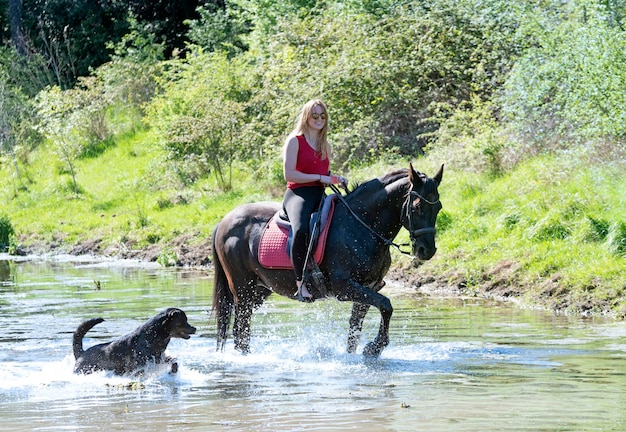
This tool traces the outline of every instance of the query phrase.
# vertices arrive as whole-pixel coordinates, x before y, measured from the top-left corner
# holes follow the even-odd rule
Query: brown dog
[[[188,323],[186,314],[182,310],[175,308],[168,308],[149,320],[143,325],[129,334],[107,343],[99,344],[83,350],[82,342],[85,334],[93,327],[105,320],[101,318],[96,318],[85,321],[78,327],[73,336],[73,351],[76,361],[74,372],[86,374],[102,370],[110,370],[119,375],[135,371],[144,366],[151,361],[155,363],[171,363],[171,373],[177,372],[178,366],[174,360],[166,357],[164,353],[171,338],[189,339],[191,334],[196,333],[196,328]]]

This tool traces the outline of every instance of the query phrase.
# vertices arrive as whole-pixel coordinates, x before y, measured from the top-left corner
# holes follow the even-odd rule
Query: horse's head
[[[437,216],[442,207],[441,203],[439,199],[438,187],[441,182],[443,173],[443,164],[435,176],[431,178],[417,171],[410,164],[409,174],[410,188],[403,206],[403,212],[402,221],[403,225],[409,232],[412,245],[412,254],[420,260],[428,260],[436,253],[435,235],[435,225]]]

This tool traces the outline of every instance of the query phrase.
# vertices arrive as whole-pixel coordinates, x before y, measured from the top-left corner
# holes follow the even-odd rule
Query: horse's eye
[[[414,204],[414,210],[417,211],[418,215],[422,215],[422,209],[420,204],[421,204],[420,200],[416,200]]]

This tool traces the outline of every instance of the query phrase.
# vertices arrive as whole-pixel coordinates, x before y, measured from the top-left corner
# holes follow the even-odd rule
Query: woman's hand
[[[342,176],[330,175],[328,176],[321,176],[321,177],[320,181],[325,184],[339,184],[342,188],[347,189],[348,181],[348,179]]]

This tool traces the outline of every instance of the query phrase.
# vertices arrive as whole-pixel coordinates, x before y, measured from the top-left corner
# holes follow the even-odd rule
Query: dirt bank
[[[519,266],[514,262],[503,262],[469,284],[464,275],[452,269],[445,274],[432,274],[414,261],[394,260],[386,279],[401,287],[405,294],[420,296],[452,296],[477,297],[514,302],[535,308],[551,310],[557,313],[569,313],[588,316],[597,315],[620,319],[626,319],[626,310],[612,310],[609,303],[595,300],[592,296],[581,298],[572,298],[571,293],[559,285],[558,277],[547,278],[530,286],[528,281],[523,280]],[[106,245],[102,239],[94,239],[67,246],[61,240],[44,243],[30,240],[29,246],[20,248],[18,253],[22,255],[66,254],[75,255],[90,255],[124,259],[133,259],[148,262],[159,262],[166,256],[169,265],[181,267],[210,267],[212,263],[212,246],[210,238],[199,241],[200,236],[188,234],[180,236],[165,244],[161,243],[145,246],[140,246],[131,242],[119,243]]]
[[[212,244],[210,239],[198,242],[199,236],[187,234],[178,237],[166,243],[159,243],[141,247],[135,243],[131,242],[108,244],[102,239],[92,239],[71,245],[64,244],[61,238],[49,242],[33,241],[33,239],[22,239],[30,245],[20,248],[18,254],[25,255],[67,254],[78,256],[90,255],[113,258],[138,260],[148,262],[158,262],[160,257],[167,256],[170,264],[180,267],[210,267],[212,263]],[[402,287],[403,293],[427,296],[476,296],[476,292],[467,290],[462,281],[450,277],[442,278],[426,272],[422,268],[418,268],[409,261],[402,261],[393,263],[386,279],[393,282],[397,287]],[[503,292],[493,292],[493,297],[505,297]]]
[[[50,242],[35,241],[29,240],[24,241],[25,246],[18,248],[17,255],[67,254],[72,255],[89,255],[139,260],[149,262],[157,262],[160,257],[167,257],[170,265],[182,267],[206,267],[211,266],[212,248],[210,239],[198,242],[198,236],[187,234],[179,236],[165,244],[159,243],[145,246],[140,246],[130,241],[107,245],[102,239],[96,238],[70,245],[65,244],[60,240],[54,240]]]

